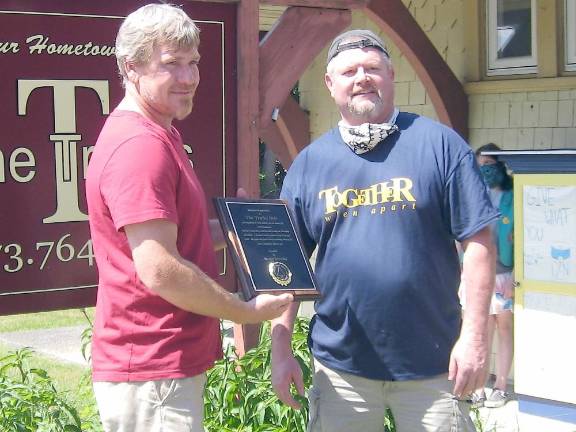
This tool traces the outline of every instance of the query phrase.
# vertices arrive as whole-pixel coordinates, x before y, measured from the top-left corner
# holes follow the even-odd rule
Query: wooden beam
[[[468,134],[468,101],[462,85],[418,24],[401,0],[370,0],[366,10],[367,15],[377,23],[405,55],[416,72],[431,99],[440,121],[451,126],[466,139]]]
[[[365,7],[370,0],[261,0],[260,3],[262,4],[280,6],[294,6],[318,8],[339,9],[360,9]]]
[[[270,124],[266,129],[261,129],[260,136],[265,143],[273,152],[281,163],[284,168],[288,169],[296,156],[302,149],[310,143],[310,131],[309,116],[292,97],[288,97],[279,112],[278,119]]]
[[[237,101],[238,115],[238,185],[244,189],[253,196],[257,196],[259,192],[259,181],[258,176],[259,164],[258,141],[258,115],[259,111],[258,98],[259,60],[258,29],[259,15],[258,0],[242,0],[238,7],[237,43],[238,97]]]
[[[258,117],[259,107],[258,103],[259,35],[259,0],[243,0],[238,4],[237,23],[237,65],[238,77],[237,90],[238,94],[237,103],[238,116],[237,121],[237,135],[238,143],[237,148],[238,186],[244,188],[250,197],[259,197],[259,156],[258,133]],[[239,354],[243,355],[247,350],[257,345],[260,328],[258,325],[240,325],[234,324],[234,336],[235,346]]]
[[[238,3],[242,0],[184,0],[187,1],[203,2],[216,3]]]
[[[365,7],[370,0],[261,0],[259,4],[278,6],[294,6],[318,8],[341,9],[361,9]],[[184,0],[187,1],[191,1],[215,3],[239,3],[244,0]]]
[[[342,10],[295,7],[289,7],[281,16],[273,28],[261,42],[260,53],[260,130],[267,128],[272,121],[272,113],[275,108],[281,107],[299,78],[314,59],[332,39],[351,23],[351,12]]]

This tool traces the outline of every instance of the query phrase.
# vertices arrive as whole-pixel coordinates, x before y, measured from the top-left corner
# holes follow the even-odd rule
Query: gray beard
[[[360,104],[357,104],[352,101],[348,102],[347,107],[351,114],[363,117],[373,113],[377,107],[382,105],[381,98],[376,102],[370,102],[366,101]]]

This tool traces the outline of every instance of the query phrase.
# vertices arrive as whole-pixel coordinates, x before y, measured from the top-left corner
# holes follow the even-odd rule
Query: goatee
[[[372,101],[367,101],[355,102],[354,100],[350,100],[347,106],[350,113],[357,116],[364,116],[372,114],[378,107],[382,106],[382,101],[379,97],[378,100],[374,102]]]

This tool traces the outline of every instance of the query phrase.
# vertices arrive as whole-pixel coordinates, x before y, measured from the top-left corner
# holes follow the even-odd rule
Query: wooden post
[[[241,0],[238,5],[237,45],[238,59],[237,63],[238,75],[238,94],[237,103],[238,115],[237,119],[238,155],[238,186],[244,188],[250,197],[259,197],[259,156],[258,133],[259,97],[258,93],[259,67],[259,0]],[[242,325],[234,324],[234,342],[239,355],[243,355],[247,350],[257,345],[260,331],[260,325]]]
[[[324,9],[308,7],[289,7],[260,44],[260,80],[259,84],[260,102],[260,136],[273,151],[281,162],[284,168],[288,168],[297,154],[310,142],[309,122],[308,115],[289,95],[292,88],[312,61],[330,42],[336,35],[347,27],[351,21],[351,14],[350,10],[332,9]],[[272,113],[276,107],[280,109],[276,121],[272,121]],[[285,59],[290,59],[287,65]]]

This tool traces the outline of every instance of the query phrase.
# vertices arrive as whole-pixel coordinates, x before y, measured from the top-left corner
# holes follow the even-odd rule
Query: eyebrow
[[[369,61],[365,63],[364,64],[358,63],[349,64],[345,66],[340,67],[339,69],[341,70],[345,70],[356,69],[360,67],[368,68],[369,67],[380,67],[382,63],[378,62],[375,62]]]
[[[186,55],[182,53],[175,51],[167,51],[163,53],[160,55],[165,55],[175,59],[182,59],[187,56]],[[190,60],[194,60],[199,61],[201,58],[201,54],[196,54],[198,55],[193,55]]]

